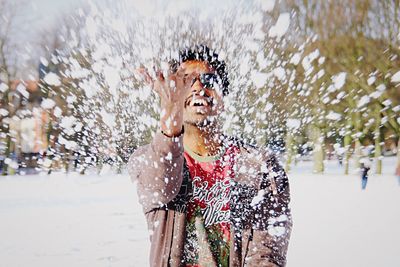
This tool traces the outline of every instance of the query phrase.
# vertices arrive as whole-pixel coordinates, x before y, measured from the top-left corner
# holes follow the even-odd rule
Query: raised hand
[[[152,77],[144,67],[137,70],[141,75],[146,83],[150,85],[153,90],[160,96],[161,102],[161,113],[160,115],[161,129],[164,134],[168,136],[177,136],[182,132],[183,119],[184,103],[191,90],[191,86],[196,74],[192,73],[187,73],[184,68],[179,67],[176,72],[169,70],[166,78],[161,70],[155,70],[155,77]]]

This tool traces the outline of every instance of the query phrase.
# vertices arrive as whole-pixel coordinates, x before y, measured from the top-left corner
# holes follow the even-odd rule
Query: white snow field
[[[26,266],[148,266],[149,242],[144,217],[138,204],[135,188],[126,174],[122,175],[109,174],[104,176],[54,173],[50,175],[0,177],[0,267]],[[310,172],[311,162],[301,162],[295,167],[290,175],[292,198],[291,206],[294,219],[294,226],[288,254],[288,267],[307,266],[325,267],[332,266],[350,267],[387,266],[400,266],[399,250],[400,246],[400,187],[394,175],[394,158],[384,158],[384,175],[373,175],[369,178],[367,189],[362,192],[360,179],[355,173],[345,177],[335,161],[328,161],[325,175],[315,175]]]

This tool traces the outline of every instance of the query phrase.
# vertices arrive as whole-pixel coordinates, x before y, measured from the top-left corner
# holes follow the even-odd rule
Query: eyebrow
[[[207,74],[216,75],[216,72],[201,72],[203,73],[196,72],[196,74]],[[184,74],[188,74],[190,73],[186,73]]]

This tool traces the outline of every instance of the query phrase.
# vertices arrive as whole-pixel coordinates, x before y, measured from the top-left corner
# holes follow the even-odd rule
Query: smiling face
[[[208,88],[206,83],[203,79],[204,85],[201,81],[205,76],[206,78],[212,77],[215,72],[207,62],[194,60],[182,62],[181,67],[185,69],[185,74],[189,75],[195,73],[197,77],[191,87],[191,92],[186,96],[184,111],[184,123],[198,126],[199,125],[203,125],[207,122],[211,121],[216,118],[216,116],[220,114],[223,109],[222,94],[215,82],[214,88]]]

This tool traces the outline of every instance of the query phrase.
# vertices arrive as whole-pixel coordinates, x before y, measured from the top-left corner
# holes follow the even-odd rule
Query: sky
[[[18,43],[20,48],[11,55],[11,58],[16,57],[20,63],[18,65],[18,76],[24,79],[33,79],[33,77],[37,76],[37,70],[32,68],[32,62],[36,62],[41,52],[37,50],[37,45],[42,43],[43,34],[47,31],[52,28],[57,19],[64,15],[69,13],[82,6],[85,0],[4,0],[16,8],[16,16],[13,17],[13,25],[11,37],[13,43]]]
[[[55,19],[59,16],[64,12],[72,11],[75,8],[77,8],[83,4],[85,0],[61,0],[57,1],[47,0],[30,0],[28,7],[32,10],[37,17],[37,21],[39,24],[49,22]]]
[[[17,30],[13,38],[19,43],[26,44],[26,47],[40,43],[44,33],[52,29],[57,20],[72,12],[76,12],[79,8],[84,6],[91,2],[95,3],[100,6],[105,2],[113,3],[113,0],[4,0],[17,5],[19,15],[16,19]],[[249,2],[241,0],[234,1],[224,0],[217,1],[205,0],[200,2],[193,0],[174,0],[172,5],[168,0],[154,0],[150,1],[134,0],[126,1],[127,5],[132,7],[132,12],[145,17],[150,16],[163,16],[165,12],[177,14],[184,10],[193,9],[201,9],[209,14],[213,14],[227,7]],[[36,52],[30,49],[23,57],[29,57]]]
[[[25,58],[25,62],[38,61],[40,52],[36,51],[38,43],[41,47],[43,43],[43,38],[47,31],[52,31],[52,29],[59,19],[70,13],[77,12],[81,7],[86,6],[90,3],[94,3],[98,6],[105,8],[110,5],[114,4],[113,0],[14,0],[4,0],[17,5],[19,12],[19,16],[15,19],[17,27],[13,38],[19,43],[25,45],[25,52],[17,54],[19,58]],[[209,0],[198,1],[192,0],[175,0],[171,2],[167,0],[154,0],[150,1],[134,0],[126,0],[127,7],[132,9],[132,14],[145,17],[158,17],[166,15],[177,15],[186,10],[200,10],[211,16],[217,16],[227,8],[240,6],[241,8],[254,1],[276,2],[273,0],[238,0],[234,1],[226,0],[215,1]],[[31,70],[32,63],[25,63],[29,65],[20,67],[20,74],[24,79],[37,76],[36,69]]]
[[[29,22],[32,29],[32,34],[36,33],[36,31],[44,30],[45,29],[55,22],[57,18],[64,14],[72,11],[80,7],[84,1],[84,0],[28,0],[28,4],[26,5],[24,9],[26,13],[25,20],[21,22]]]
[[[29,22],[33,30],[37,30],[44,29],[56,21],[57,18],[64,14],[75,10],[89,2],[90,0],[27,0],[28,5],[25,5],[25,11],[27,14],[25,23],[29,18]],[[205,0],[201,1],[187,0],[174,0],[173,5],[177,13],[180,10],[188,8],[192,6],[196,8],[209,9],[210,13],[227,6],[231,6],[247,3],[247,1],[240,1],[242,0],[235,1],[223,0],[217,1]],[[144,1],[140,0],[132,0],[128,2],[134,7],[139,10],[142,15],[146,15],[153,14],[158,8],[163,6],[167,1],[163,0]],[[91,0],[91,1],[96,3],[105,1],[103,0]],[[264,0],[267,2],[271,2],[271,0]],[[163,12],[161,7],[159,11]],[[5,0],[9,2],[13,0]]]

